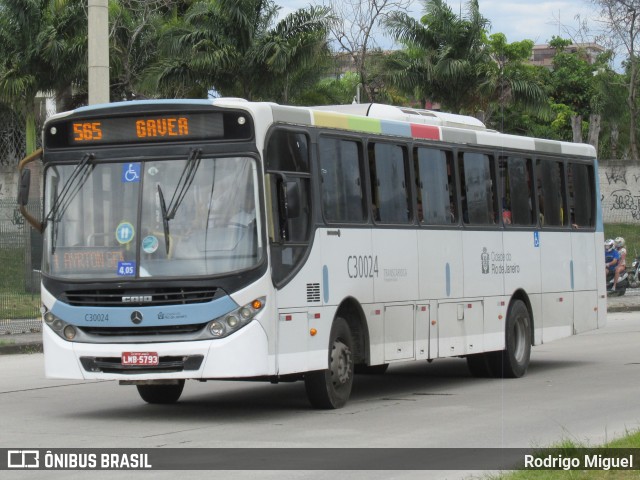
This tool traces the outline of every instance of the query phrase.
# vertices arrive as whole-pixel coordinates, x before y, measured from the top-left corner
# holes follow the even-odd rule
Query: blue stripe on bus
[[[570,262],[570,279],[571,289],[574,290],[574,263],[572,259]]]
[[[451,283],[450,264],[446,263],[445,269],[446,285],[446,295],[449,297],[451,293]]]
[[[328,268],[325,264],[323,267],[323,295],[324,303],[328,303],[329,299],[329,277]]]
[[[238,304],[232,300],[229,295],[206,303],[186,305],[154,306],[103,307],[72,306],[56,300],[51,309],[52,313],[66,322],[76,326],[107,327],[141,327],[198,324],[205,323],[224,315],[237,308]],[[131,315],[135,310],[143,314],[143,320],[139,325],[132,324]]]
[[[600,184],[596,179],[595,184],[596,208],[596,232],[604,232],[603,221],[603,215],[601,201]],[[599,167],[597,159],[594,162],[594,171],[597,179],[597,176],[599,171]]]

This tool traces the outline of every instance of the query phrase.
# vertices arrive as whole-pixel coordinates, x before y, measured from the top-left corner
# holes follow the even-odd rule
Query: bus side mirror
[[[300,189],[299,185],[297,181],[287,181],[282,184],[285,189],[284,197],[285,209],[287,219],[296,218],[300,216]]]
[[[25,206],[28,204],[31,178],[31,173],[30,169],[26,169],[21,172],[21,176],[19,186],[17,201],[18,205]]]

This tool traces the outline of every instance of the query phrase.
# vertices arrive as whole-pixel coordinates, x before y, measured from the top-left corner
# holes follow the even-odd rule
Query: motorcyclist
[[[616,266],[618,264],[620,256],[618,252],[615,247],[615,243],[613,239],[607,239],[605,242],[605,263],[606,275],[615,274]]]
[[[625,241],[623,237],[618,237],[614,239],[615,248],[619,255],[619,259],[617,263],[615,268],[614,281],[612,290],[615,290],[620,276],[626,269],[626,259],[627,251],[625,247]]]

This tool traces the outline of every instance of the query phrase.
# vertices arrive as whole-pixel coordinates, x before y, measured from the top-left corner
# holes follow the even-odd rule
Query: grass
[[[488,480],[564,480],[568,479],[575,480],[619,480],[636,479],[640,478],[640,472],[637,470],[571,470],[567,471],[557,470],[521,470],[505,474],[483,477]],[[621,449],[636,449],[640,448],[640,429],[639,431],[631,432],[620,438],[607,443],[600,447],[594,447],[587,445],[579,444],[570,440],[566,440],[555,446],[551,447],[554,453],[561,454],[565,459],[578,449],[602,448]],[[633,462],[638,462],[635,458]]]

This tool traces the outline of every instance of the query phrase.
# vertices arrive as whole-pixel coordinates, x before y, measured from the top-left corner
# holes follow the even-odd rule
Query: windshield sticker
[[[140,182],[140,178],[141,164],[139,163],[127,163],[122,165],[122,182],[127,183]]]
[[[148,172],[150,176],[154,176],[160,171],[154,166],[153,166],[148,169]]]
[[[135,274],[136,267],[135,266],[135,262],[118,262],[117,275],[120,276],[134,276]]]
[[[142,242],[142,248],[145,253],[151,254],[157,251],[157,250],[159,246],[159,242],[158,238],[152,235],[148,235],[150,236],[145,237]]]
[[[123,222],[118,225],[116,232],[116,238],[119,244],[126,244],[132,241],[134,237],[135,233],[134,228],[132,224],[128,222]]]

